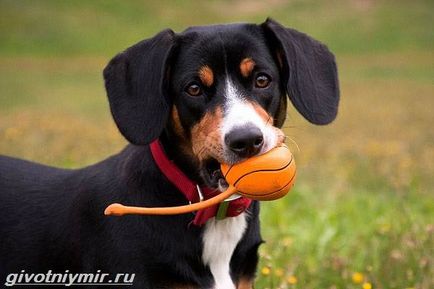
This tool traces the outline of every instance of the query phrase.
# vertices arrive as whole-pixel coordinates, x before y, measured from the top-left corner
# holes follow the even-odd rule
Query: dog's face
[[[261,25],[239,24],[193,27],[178,35],[167,29],[151,39],[140,42],[114,58],[105,69],[104,74],[112,112],[119,129],[129,141],[135,144],[146,144],[156,138],[165,130],[175,137],[177,146],[197,164],[206,183],[211,187],[224,186],[223,178],[219,170],[219,163],[235,163],[254,155],[264,153],[284,141],[284,136],[281,130],[286,114],[286,93],[301,114],[310,121],[317,124],[326,124],[335,119],[339,97],[337,74],[333,56],[324,45],[297,31],[285,28],[271,19]]]
[[[191,28],[180,36],[181,42],[174,57],[170,72],[170,95],[173,99],[170,128],[177,134],[186,152],[198,160],[202,175],[209,185],[216,186],[219,180],[223,180],[218,163],[235,163],[245,158],[268,151],[284,140],[284,135],[274,124],[276,117],[281,125],[285,116],[286,96],[280,81],[280,72],[273,55],[267,44],[265,37],[256,31],[250,31],[243,26],[231,25],[229,26],[215,26],[207,29],[201,28]]]

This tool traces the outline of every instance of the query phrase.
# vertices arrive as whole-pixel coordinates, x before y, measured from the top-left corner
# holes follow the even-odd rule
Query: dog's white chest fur
[[[247,224],[245,212],[236,217],[231,217],[220,220],[211,219],[206,223],[203,239],[203,252],[202,259],[205,264],[208,265],[214,278],[215,283],[213,289],[235,289],[235,286],[230,276],[230,260],[237,245],[245,232]]]

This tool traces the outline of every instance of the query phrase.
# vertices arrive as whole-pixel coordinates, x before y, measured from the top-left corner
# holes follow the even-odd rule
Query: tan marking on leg
[[[191,131],[192,137],[192,144],[193,152],[200,161],[204,160],[208,157],[213,157],[219,161],[223,161],[224,149],[222,145],[222,138],[220,128],[222,121],[223,113],[220,107],[215,110],[215,111],[206,113],[199,123],[193,127]]]
[[[253,289],[254,281],[251,279],[243,278],[242,277],[238,283],[237,288],[238,289]]]
[[[214,81],[214,75],[212,70],[209,66],[205,65],[206,66],[202,66],[199,71],[199,77],[204,85],[208,87],[211,87]]]
[[[249,77],[249,76],[253,70],[255,65],[255,62],[250,58],[245,58],[241,61],[240,66],[240,71],[242,76],[246,78]]]

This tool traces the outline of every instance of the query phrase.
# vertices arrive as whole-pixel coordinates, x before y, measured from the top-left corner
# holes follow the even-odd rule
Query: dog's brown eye
[[[186,89],[186,91],[189,95],[194,96],[198,96],[202,94],[202,90],[200,86],[198,84],[192,83],[194,84],[190,84]]]
[[[268,75],[264,74],[259,74],[256,78],[255,82],[255,86],[259,88],[264,88],[268,87],[271,81],[270,77]]]

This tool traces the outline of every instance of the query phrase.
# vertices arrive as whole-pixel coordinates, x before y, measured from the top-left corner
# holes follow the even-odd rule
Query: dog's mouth
[[[223,175],[220,167],[220,163],[215,159],[214,158],[210,158],[203,162],[204,163],[203,167],[201,171],[202,172],[202,176],[207,186],[218,189],[221,191],[225,191],[228,187],[228,184],[225,179]]]

